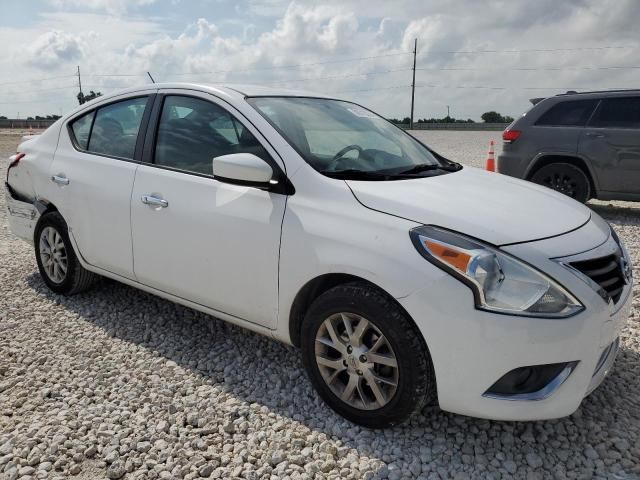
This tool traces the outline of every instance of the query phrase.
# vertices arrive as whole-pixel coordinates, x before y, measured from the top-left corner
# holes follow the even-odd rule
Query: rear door
[[[579,138],[586,124],[597,104],[597,100],[588,99],[580,100],[563,100],[549,108],[546,112],[542,114],[530,129],[526,131],[527,144],[535,146],[535,151],[531,153],[531,157],[541,154],[575,155],[578,149]]]
[[[603,99],[581,136],[579,147],[580,154],[589,160],[598,178],[600,189],[607,192],[634,194],[640,194],[640,96],[623,96]]]
[[[142,151],[142,139],[139,133],[144,130],[144,124],[149,114],[155,92],[149,91],[122,98],[80,114],[69,121],[61,133],[59,143],[50,170],[49,200],[54,203],[68,224],[70,235],[76,243],[81,256],[91,265],[128,278],[134,279],[131,241],[130,200],[135,174]]]

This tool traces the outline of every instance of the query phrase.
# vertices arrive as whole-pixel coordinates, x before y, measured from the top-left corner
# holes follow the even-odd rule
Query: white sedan
[[[70,295],[89,288],[100,275],[117,280],[299,347],[309,378],[324,400],[346,418],[371,428],[400,423],[429,402],[437,402],[443,410],[490,419],[525,420],[553,418],[571,414],[610,371],[617,353],[621,329],[630,312],[632,281],[628,253],[609,225],[588,208],[547,188],[449,161],[366,108],[343,100],[252,87],[232,88],[190,84],[154,84],[98,98],[62,118],[41,135],[25,140],[11,159],[6,185],[9,220],[13,233],[34,244],[37,263],[44,282],[57,294]]]

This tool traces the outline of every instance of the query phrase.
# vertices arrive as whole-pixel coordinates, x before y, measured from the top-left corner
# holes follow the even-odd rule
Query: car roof
[[[540,97],[532,98],[529,100],[534,106],[543,101],[547,101],[551,99],[555,99],[559,102],[563,100],[571,99],[572,97],[581,98],[588,98],[588,99],[620,96],[633,95],[640,95],[640,89],[611,89],[609,90],[597,90],[580,92],[574,91],[569,91],[547,97]],[[544,103],[548,105],[548,102]]]
[[[308,97],[334,99],[337,98],[336,96],[301,90],[280,87],[276,87],[248,84],[218,84],[202,83],[180,82],[173,82],[169,83],[162,83],[146,84],[134,87],[126,88],[110,94],[98,97],[102,99],[114,96],[119,96],[151,89],[190,89],[213,93],[224,93],[234,97],[240,95],[243,97],[262,96],[279,96]]]
[[[200,92],[210,93],[221,98],[233,101],[240,101],[247,97],[268,96],[299,97],[311,98],[340,99],[340,97],[312,92],[279,87],[275,87],[247,84],[217,84],[182,82],[172,82],[170,83],[161,83],[145,84],[134,87],[125,88],[108,94],[102,95],[77,107],[77,108],[67,114],[64,118],[71,118],[81,111],[85,111],[94,106],[109,100],[125,97],[139,93],[148,93],[158,89],[170,89],[193,90]]]
[[[557,94],[556,97],[577,96],[590,96],[588,95],[604,97],[605,96],[614,96],[624,94],[640,94],[640,89],[611,89],[609,90],[599,90],[579,92],[575,91],[570,91],[565,93]]]

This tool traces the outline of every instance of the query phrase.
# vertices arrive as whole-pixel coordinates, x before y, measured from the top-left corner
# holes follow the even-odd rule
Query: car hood
[[[388,181],[346,181],[359,202],[368,208],[424,224],[436,225],[469,235],[496,245],[501,245],[531,241],[560,235],[580,227],[589,221],[591,213],[587,207],[550,189],[500,174],[469,167],[465,167],[458,172],[416,179]]]

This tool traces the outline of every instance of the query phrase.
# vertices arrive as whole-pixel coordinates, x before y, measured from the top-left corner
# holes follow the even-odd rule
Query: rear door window
[[[612,98],[604,99],[601,103],[589,125],[593,127],[606,128],[627,128],[636,129],[640,128],[640,97],[620,97],[618,98]]]
[[[127,159],[133,159],[139,129],[147,102],[149,97],[139,97],[111,104],[98,109],[90,136],[87,149],[89,152]]]
[[[552,107],[539,118],[535,125],[544,126],[585,126],[595,107],[598,101],[596,100],[574,100],[572,101],[564,101],[557,104]]]

